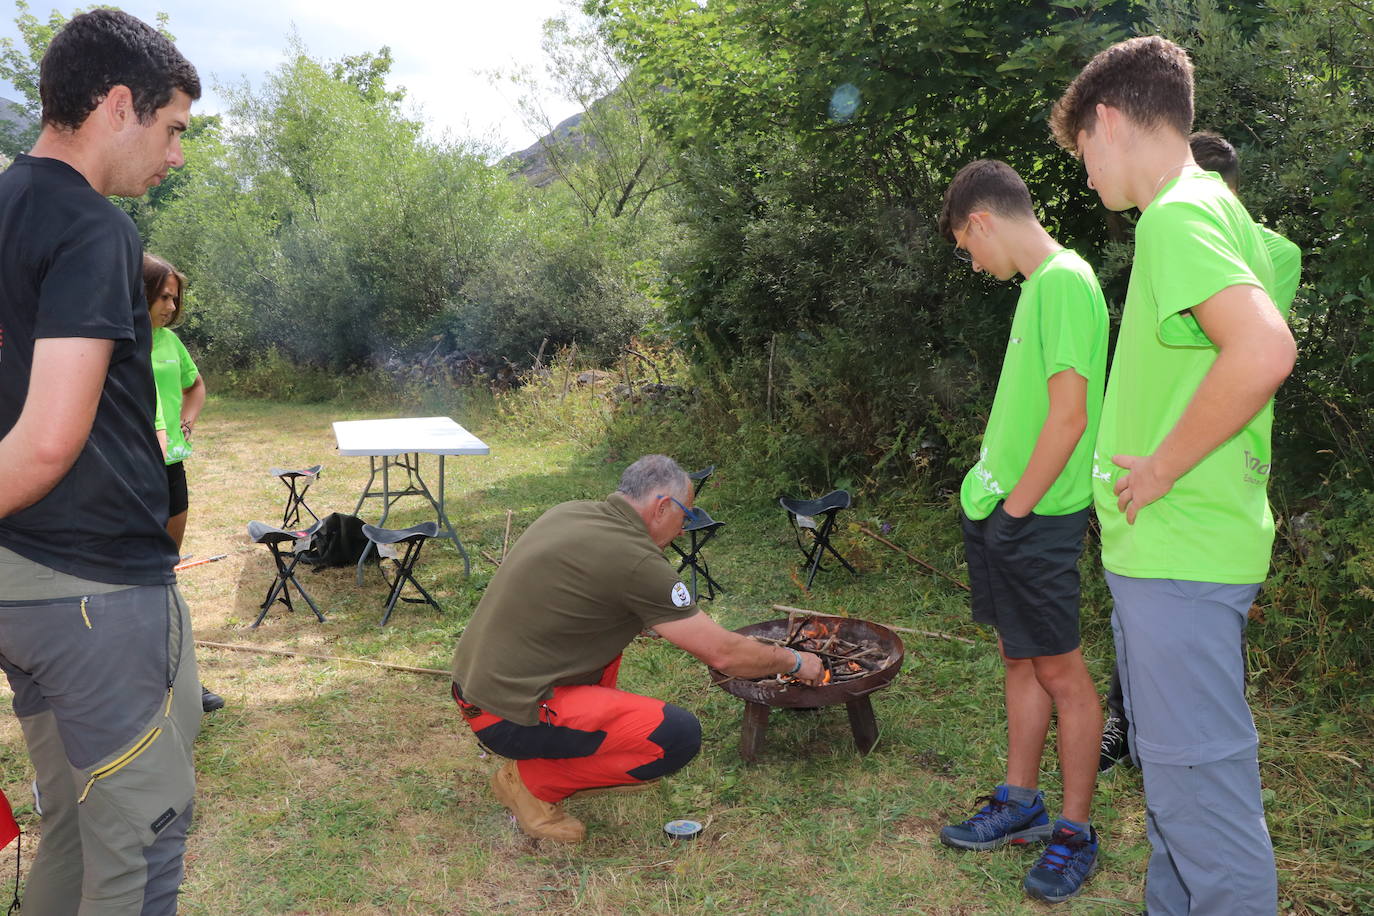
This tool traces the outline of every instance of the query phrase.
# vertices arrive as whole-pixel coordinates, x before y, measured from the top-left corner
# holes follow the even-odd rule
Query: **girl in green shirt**
[[[170,328],[181,320],[185,277],[164,259],[145,253],[143,263],[144,285],[152,327],[152,362],[160,413],[166,421],[166,463],[169,493],[167,530],[175,542],[179,554],[184,536],[189,507],[188,490],[183,462],[191,453],[189,438],[206,400],[206,386],[186,348]],[[205,712],[223,708],[224,699],[202,686],[202,704]]]

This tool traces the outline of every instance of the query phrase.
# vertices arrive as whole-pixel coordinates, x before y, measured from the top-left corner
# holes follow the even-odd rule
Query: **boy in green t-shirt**
[[[1270,257],[1273,268],[1274,282],[1272,297],[1274,304],[1286,318],[1300,282],[1301,264],[1301,249],[1285,237],[1263,225],[1257,223],[1261,238]],[[1194,159],[1202,170],[1218,173],[1233,194],[1239,197],[1239,158],[1234,147],[1223,136],[1211,131],[1198,131],[1189,136],[1189,145]]]
[[[1256,223],[1273,265],[1274,279],[1272,299],[1286,319],[1300,281],[1301,263],[1301,249],[1288,239],[1261,224]],[[1223,136],[1211,131],[1198,131],[1189,136],[1189,144],[1195,163],[1205,171],[1218,173],[1234,195],[1239,195],[1239,159],[1235,149]],[[1104,725],[1099,771],[1103,771],[1129,757],[1127,736],[1128,720],[1125,711],[1119,672],[1114,670],[1110,690],[1107,697],[1108,717]]]
[[[1192,65],[1183,49],[1157,35],[1119,42],[1095,56],[1055,105],[1050,122],[1058,144],[1083,159],[1090,186],[1110,210],[1140,209],[1131,275],[1095,449],[1093,478],[1107,580],[1115,600],[1112,623],[1131,734],[1132,755],[1142,768],[1147,806],[1146,830],[1153,848],[1146,889],[1148,911],[1155,914],[1274,914],[1277,906],[1276,869],[1260,796],[1256,733],[1244,692],[1244,635],[1248,609],[1268,569],[1274,527],[1267,501],[1273,395],[1295,364],[1294,341],[1275,302],[1273,263],[1254,221],[1218,176],[1199,170],[1188,147],[1193,115]]]
[[[1037,221],[1027,187],[1013,169],[998,160],[979,160],[960,170],[947,189],[940,221],[941,232],[972,267],[1006,281],[1020,274],[1024,279],[978,461],[965,478],[961,492],[962,523],[972,586],[973,620],[995,626],[1004,667],[1009,746],[1006,779],[970,819],[941,829],[940,841],[955,848],[983,850],[1042,839],[1050,843],[1023,883],[1028,894],[1054,903],[1076,895],[1095,864],[1098,842],[1090,821],[1102,720],[1097,694],[1079,647],[1079,560],[1091,502],[1090,463],[1105,379],[1108,318],[1103,296],[1093,271],[1079,256],[1057,244]],[[1062,815],[1051,827],[1038,785],[1040,764],[1052,711],[1057,711],[1064,799]]]

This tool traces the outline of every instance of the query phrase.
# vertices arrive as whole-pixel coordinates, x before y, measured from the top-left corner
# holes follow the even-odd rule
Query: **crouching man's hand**
[[[799,671],[793,676],[798,680],[806,684],[814,686],[820,683],[825,673],[823,663],[818,655],[807,652],[798,652],[802,663]]]

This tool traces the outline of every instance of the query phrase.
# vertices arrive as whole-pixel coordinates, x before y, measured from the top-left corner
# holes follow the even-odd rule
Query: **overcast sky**
[[[281,62],[293,26],[313,57],[329,60],[390,46],[393,57],[391,87],[404,86],[410,103],[419,106],[435,137],[447,130],[458,137],[489,138],[500,150],[508,152],[527,147],[542,133],[525,127],[516,109],[514,89],[508,85],[493,86],[482,72],[526,66],[542,77],[542,21],[565,12],[564,0],[295,0],[114,0],[114,4],[152,24],[158,11],[170,14],[169,27],[180,49],[198,69],[206,91],[194,112],[214,113],[225,105],[217,86],[240,83],[245,77],[255,85]],[[44,21],[54,7],[65,14],[91,3],[79,0],[59,5],[50,0],[30,0],[30,11]],[[575,103],[547,97],[542,101],[554,124],[577,111]],[[0,35],[18,40],[12,5],[0,0]],[[12,87],[0,79],[0,97],[18,98]]]

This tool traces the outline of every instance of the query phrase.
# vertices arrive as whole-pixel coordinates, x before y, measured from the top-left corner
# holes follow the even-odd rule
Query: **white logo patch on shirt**
[[[692,603],[690,593],[685,584],[679,581],[673,587],[671,591],[671,600],[676,607],[687,607]]]

